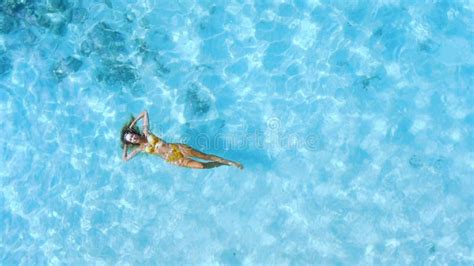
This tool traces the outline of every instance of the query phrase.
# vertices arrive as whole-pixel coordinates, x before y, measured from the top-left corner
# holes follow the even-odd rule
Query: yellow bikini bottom
[[[173,162],[178,160],[182,158],[184,158],[184,156],[179,149],[176,144],[170,144],[172,149],[167,159],[168,162]]]

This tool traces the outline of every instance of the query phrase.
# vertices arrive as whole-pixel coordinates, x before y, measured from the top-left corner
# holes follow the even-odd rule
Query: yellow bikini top
[[[149,153],[153,153],[155,152],[155,148],[156,144],[160,142],[161,140],[161,139],[151,133],[149,133],[147,137],[147,141],[149,145],[145,148],[145,152]]]

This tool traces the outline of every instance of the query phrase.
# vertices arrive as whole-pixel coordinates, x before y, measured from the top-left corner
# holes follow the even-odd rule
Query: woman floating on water
[[[159,155],[168,162],[180,166],[199,169],[205,169],[217,167],[223,165],[234,166],[243,169],[243,166],[239,163],[224,159],[220,157],[203,153],[194,149],[186,144],[172,143],[167,143],[150,132],[148,130],[148,113],[144,110],[137,118],[133,119],[121,129],[121,141],[123,145],[123,160],[128,161],[140,152],[145,152],[151,154]],[[141,119],[143,119],[143,130],[141,133],[136,123]],[[190,158],[192,157],[202,159],[210,162],[201,162]],[[128,147],[134,147],[133,151],[128,154]]]

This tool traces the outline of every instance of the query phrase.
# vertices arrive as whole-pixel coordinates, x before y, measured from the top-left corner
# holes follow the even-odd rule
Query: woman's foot
[[[228,164],[229,166],[233,166],[239,168],[240,170],[244,170],[242,169],[244,168],[242,164],[235,162],[229,162]]]

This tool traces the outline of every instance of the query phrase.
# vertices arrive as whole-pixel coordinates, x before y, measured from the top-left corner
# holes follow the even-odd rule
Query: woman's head
[[[144,135],[140,132],[139,128],[135,125],[132,127],[130,127],[130,124],[134,121],[134,117],[132,116],[130,121],[123,126],[121,132],[121,140],[122,146],[126,144],[129,145],[138,145],[140,141],[140,139],[144,137]]]

